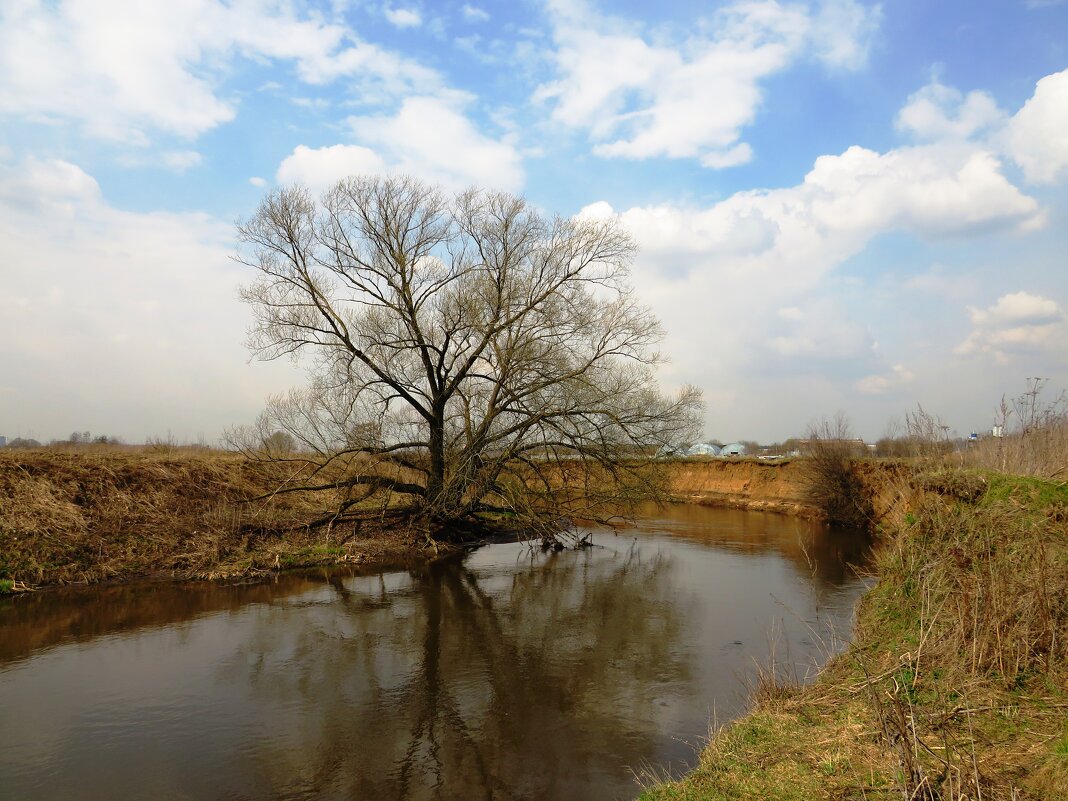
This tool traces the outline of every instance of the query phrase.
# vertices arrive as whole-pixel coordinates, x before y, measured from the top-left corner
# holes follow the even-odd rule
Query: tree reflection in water
[[[244,663],[253,666],[254,697],[266,708],[276,709],[270,738],[258,738],[256,758],[278,796],[323,795],[332,798],[588,798],[607,788],[633,787],[628,769],[656,750],[658,697],[688,680],[687,652],[677,647],[685,615],[671,596],[672,559],[631,548],[620,553],[573,552],[521,558],[508,567],[477,568],[456,560],[438,562],[390,588],[384,578],[329,581],[345,612],[323,600],[305,606],[305,625],[294,633],[283,662],[278,661],[278,626],[273,614],[260,617]]]
[[[853,533],[834,532],[789,518],[687,506],[657,510],[619,537],[601,531],[593,539],[605,547],[551,554],[532,553],[520,545],[493,545],[460,559],[380,574],[327,571],[283,575],[254,586],[158,584],[50,592],[0,601],[0,717],[20,724],[0,728],[0,786],[9,797],[30,800],[75,797],[86,787],[108,798],[329,799],[620,799],[638,795],[630,767],[685,768],[714,713],[725,722],[745,705],[740,677],[767,653],[767,632],[781,630],[791,661],[805,665],[821,654],[812,629],[846,634],[862,584],[845,563],[862,561],[868,544]]]

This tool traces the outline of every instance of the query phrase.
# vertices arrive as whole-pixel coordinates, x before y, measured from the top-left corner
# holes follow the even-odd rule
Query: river
[[[849,636],[853,607],[866,585],[851,566],[865,562],[868,546],[863,536],[777,515],[678,505],[651,511],[627,529],[594,531],[592,548],[541,554],[519,544],[490,544],[464,556],[404,569],[304,571],[253,584],[150,583],[44,592],[0,600],[0,796],[13,799],[457,799],[631,800],[640,792],[639,777],[677,775],[691,765],[713,722],[724,723],[745,710],[747,683],[772,651],[781,669],[803,679]]]

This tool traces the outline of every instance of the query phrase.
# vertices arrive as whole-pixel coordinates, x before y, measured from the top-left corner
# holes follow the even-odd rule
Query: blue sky
[[[250,363],[242,343],[249,312],[237,300],[237,286],[250,279],[234,261],[234,221],[250,214],[269,187],[300,180],[316,189],[350,172],[409,172],[456,190],[473,184],[519,192],[552,213],[618,214],[642,246],[632,280],[667,328],[665,388],[692,382],[706,391],[708,437],[773,440],[800,433],[815,419],[844,409],[869,440],[920,402],[962,433],[987,426],[1002,394],[1017,394],[1028,376],[1046,376],[1057,390],[1068,385],[1068,3],[1055,0],[956,2],[836,0],[616,3],[569,0],[449,3],[246,0],[173,0],[165,4],[106,0],[0,0],[0,431],[48,439],[86,428],[139,441],[149,435],[215,439],[226,426],[250,421],[266,397],[302,381],[294,365]]]

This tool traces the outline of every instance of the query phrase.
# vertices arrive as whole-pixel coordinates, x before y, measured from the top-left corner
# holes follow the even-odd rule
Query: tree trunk
[[[434,515],[440,515],[447,511],[441,507],[444,505],[446,488],[445,481],[445,471],[446,467],[443,416],[435,411],[435,418],[430,424],[429,440],[430,472],[427,482],[427,489],[426,502]]]

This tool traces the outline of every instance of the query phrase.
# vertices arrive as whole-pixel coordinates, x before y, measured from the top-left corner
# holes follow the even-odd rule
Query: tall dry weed
[[[917,500],[909,522],[885,541],[876,568],[881,580],[866,601],[859,639],[871,645],[867,650],[854,649],[850,656],[864,670],[865,680],[854,689],[867,697],[881,728],[882,739],[897,757],[902,798],[1008,801],[1053,797],[1068,785],[1068,764],[1056,769],[1045,732],[1065,724],[1063,689],[1068,681],[1068,539],[1061,502],[1049,501],[1051,484],[1032,480],[1006,480],[1017,491],[1004,496],[977,493],[968,473],[955,480],[945,470]]]
[[[808,501],[823,513],[829,522],[859,528],[869,528],[875,519],[870,498],[856,468],[856,461],[864,455],[863,444],[853,437],[848,420],[842,412],[831,419],[809,426],[804,464]]]
[[[966,452],[962,461],[966,465],[1010,474],[1039,476],[1049,478],[1065,478],[1068,474],[1068,393],[1063,392],[1051,399],[1044,398],[1043,393],[1047,383],[1046,379],[1034,378],[1028,380],[1028,390],[1010,401],[1003,397],[995,412],[994,430],[998,435],[983,438]]]

